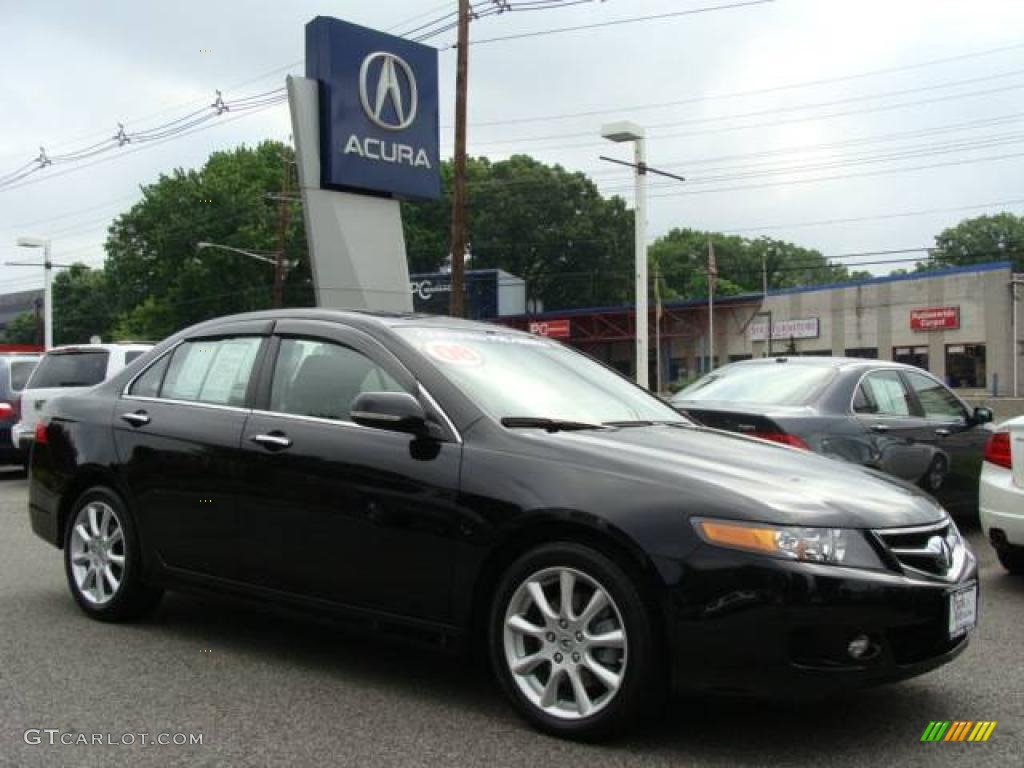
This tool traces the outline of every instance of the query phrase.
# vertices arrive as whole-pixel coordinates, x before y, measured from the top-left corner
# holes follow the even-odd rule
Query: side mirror
[[[993,422],[994,417],[993,411],[987,407],[975,407],[973,413],[972,420],[974,424],[983,424]]]
[[[363,426],[418,435],[425,435],[429,432],[426,414],[419,402],[410,394],[403,392],[366,392],[357,396],[352,404],[350,414],[353,421]]]

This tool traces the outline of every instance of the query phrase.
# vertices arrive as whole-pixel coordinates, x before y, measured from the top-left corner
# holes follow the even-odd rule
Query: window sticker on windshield
[[[477,367],[483,365],[483,358],[477,351],[470,347],[460,343],[440,341],[432,341],[424,345],[424,350],[429,356],[442,363],[467,367]]]

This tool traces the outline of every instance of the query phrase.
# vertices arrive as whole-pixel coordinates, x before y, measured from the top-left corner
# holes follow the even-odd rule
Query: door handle
[[[934,432],[936,436],[941,437],[946,437],[952,434],[950,429],[944,428],[937,428]]]
[[[139,411],[126,413],[121,415],[122,420],[136,427],[143,426],[150,423],[151,420],[148,414],[144,411]]]
[[[292,446],[292,441],[283,434],[279,433],[270,433],[268,434],[259,434],[249,437],[251,441],[260,445],[269,450],[282,450]]]
[[[890,428],[888,425],[882,424],[872,424],[870,428],[873,431],[877,433],[885,433],[889,432]]]

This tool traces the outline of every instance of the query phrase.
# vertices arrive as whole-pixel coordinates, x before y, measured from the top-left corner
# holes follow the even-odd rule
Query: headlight
[[[882,569],[884,565],[861,531],[851,529],[784,526],[705,518],[693,518],[693,524],[701,538],[710,545],[759,553],[779,558],[802,561],[836,564],[854,567]]]

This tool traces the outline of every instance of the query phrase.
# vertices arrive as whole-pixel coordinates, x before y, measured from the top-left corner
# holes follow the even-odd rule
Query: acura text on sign
[[[414,199],[432,199],[440,196],[438,90],[438,51],[434,48],[328,17],[317,17],[306,25],[306,77],[318,80],[320,107],[321,185],[326,188],[373,192]]]
[[[915,331],[925,331],[958,329],[960,325],[960,309],[958,305],[953,307],[947,307],[912,309],[910,316],[911,329]]]

